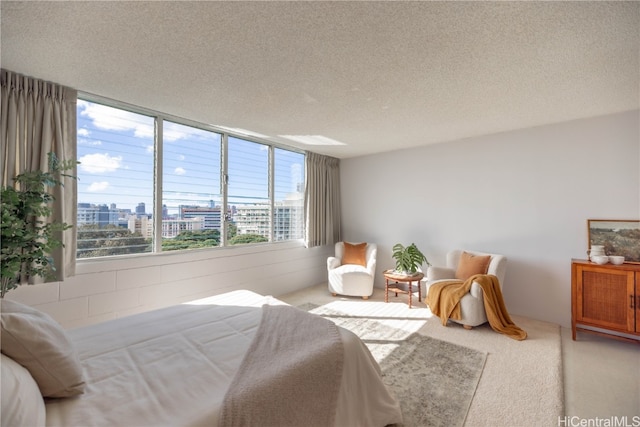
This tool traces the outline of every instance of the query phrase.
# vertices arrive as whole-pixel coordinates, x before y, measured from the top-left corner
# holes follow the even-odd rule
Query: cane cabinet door
[[[576,320],[581,323],[604,328],[618,330],[624,332],[635,332],[638,328],[639,323],[635,316],[636,300],[636,293],[635,272],[590,265],[579,265],[576,272]]]

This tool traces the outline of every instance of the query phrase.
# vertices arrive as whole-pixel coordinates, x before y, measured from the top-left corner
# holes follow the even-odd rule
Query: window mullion
[[[221,175],[220,180],[222,204],[221,221],[221,228],[220,245],[226,247],[228,243],[227,240],[229,224],[231,217],[228,213],[229,212],[228,205],[228,134],[224,133],[222,136],[221,151]]]
[[[163,155],[163,127],[164,121],[161,116],[156,116],[155,123],[155,149],[154,188],[153,235],[153,252],[162,252],[162,222],[163,218],[162,213],[163,212],[162,208],[163,196],[162,185]]]
[[[269,145],[268,168],[268,182],[269,201],[270,223],[270,234],[269,241],[274,243],[275,239],[275,217],[276,213],[275,208],[275,182],[274,178],[275,174],[274,147]]]

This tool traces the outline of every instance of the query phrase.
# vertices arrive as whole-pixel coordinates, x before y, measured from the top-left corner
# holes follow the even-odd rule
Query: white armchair
[[[376,265],[377,245],[369,242],[366,246],[364,261],[366,265],[350,264],[343,264],[343,258],[345,254],[345,247],[343,242],[339,242],[335,244],[335,256],[327,258],[328,280],[328,284],[329,292],[333,295],[359,296],[366,300],[373,294],[374,278]]]
[[[473,255],[484,256],[491,256],[490,262],[488,266],[486,274],[494,275],[498,278],[501,290],[502,290],[506,268],[506,257],[502,255],[471,251],[453,250],[446,255],[446,267],[429,267],[427,271],[426,294],[428,293],[430,286],[439,281],[455,279],[455,275],[462,253],[466,252]],[[485,312],[483,292],[479,284],[475,281],[471,287],[470,292],[460,300],[461,320],[451,320],[461,324],[467,329],[483,324],[488,320]]]

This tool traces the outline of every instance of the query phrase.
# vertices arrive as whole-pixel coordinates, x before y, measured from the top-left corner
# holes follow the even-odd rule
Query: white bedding
[[[215,426],[224,396],[259,326],[263,304],[285,304],[274,298],[262,296],[249,291],[236,291],[197,301],[69,331],[82,363],[87,383],[86,392],[78,397],[46,401],[46,422],[51,426]],[[400,406],[382,383],[378,366],[363,343],[351,332],[340,329],[344,345],[344,367],[336,414],[336,426],[381,426],[401,422]]]

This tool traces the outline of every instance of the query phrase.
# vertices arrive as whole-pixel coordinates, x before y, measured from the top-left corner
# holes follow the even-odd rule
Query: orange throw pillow
[[[455,275],[455,278],[463,281],[476,274],[486,274],[491,260],[491,255],[484,256],[474,255],[463,251],[460,258]]]
[[[354,264],[364,266],[366,267],[366,253],[367,243],[353,244],[348,243],[344,241],[344,252],[342,260],[342,264]]]

